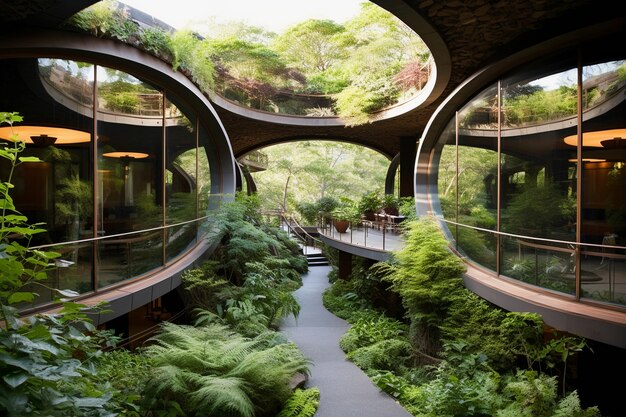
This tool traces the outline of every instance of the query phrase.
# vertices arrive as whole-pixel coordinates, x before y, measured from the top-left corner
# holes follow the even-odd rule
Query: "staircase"
[[[329,264],[329,260],[321,253],[315,253],[313,254],[307,254],[306,257],[308,262],[308,266],[310,267],[319,266],[328,266]]]

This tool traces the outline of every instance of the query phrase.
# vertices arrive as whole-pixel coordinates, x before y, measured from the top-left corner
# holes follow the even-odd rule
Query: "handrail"
[[[351,245],[364,247],[376,251],[388,252],[397,249],[399,245],[403,245],[404,240],[401,234],[395,233],[399,231],[398,227],[399,223],[391,222],[383,220],[381,221],[371,221],[363,219],[356,222],[350,222],[349,232],[344,233],[338,232],[338,240],[335,236],[335,229],[333,226],[336,220],[331,216],[323,216],[320,228],[322,234],[334,240],[343,241]],[[342,238],[343,234],[348,235],[346,238]],[[389,243],[396,248],[391,249]],[[354,233],[355,229],[360,232]]]
[[[313,247],[316,248],[316,241],[321,249],[322,245],[322,241],[319,239],[314,237],[307,232],[297,221],[292,215],[287,218],[285,214],[281,212],[279,215],[281,219],[292,233],[296,235],[303,243],[303,248],[305,256],[307,249],[307,244],[309,241],[313,242]],[[295,225],[299,230],[294,229],[294,225]]]

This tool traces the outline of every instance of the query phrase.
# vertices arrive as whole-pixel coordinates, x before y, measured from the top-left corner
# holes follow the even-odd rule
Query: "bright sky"
[[[261,27],[279,33],[292,24],[311,18],[320,19],[330,19],[340,24],[359,13],[362,0],[316,0],[312,1],[294,0],[227,0],[223,1],[181,0],[119,0],[123,3],[152,15],[176,28],[184,27],[191,22],[216,17],[217,22],[242,21],[247,24]]]

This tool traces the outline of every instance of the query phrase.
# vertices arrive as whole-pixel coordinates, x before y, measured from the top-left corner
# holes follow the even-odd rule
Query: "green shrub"
[[[277,417],[313,417],[317,410],[319,404],[320,392],[318,388],[310,388],[308,389],[296,389],[286,403],[282,411],[278,415]]]
[[[380,315],[375,312],[371,312],[355,320],[349,330],[344,334],[340,340],[340,346],[344,352],[351,352],[357,349],[374,344],[374,343],[397,338],[405,333],[405,325],[399,321]]]
[[[155,411],[179,408],[185,415],[259,417],[276,415],[291,395],[290,380],[297,373],[308,373],[309,363],[293,343],[275,345],[268,348],[264,336],[253,339],[244,338],[225,327],[214,324],[200,327],[185,326],[167,323],[162,326],[161,332],[151,340],[155,343],[144,350],[154,363],[155,369],[146,388],[145,405],[147,409]]]
[[[358,366],[365,371],[376,370],[389,370],[398,372],[410,364],[412,348],[411,344],[405,339],[389,339],[376,342],[370,345],[358,348],[349,352],[347,357]]]
[[[403,305],[410,320],[412,342],[418,351],[434,357],[441,347],[441,326],[448,316],[450,306],[466,295],[461,279],[461,275],[465,269],[463,262],[448,250],[448,245],[435,221],[429,218],[422,218],[414,222],[408,222],[405,227],[406,246],[394,254],[394,263],[376,264],[374,268],[386,276],[386,280],[392,284],[390,288],[401,296]]]

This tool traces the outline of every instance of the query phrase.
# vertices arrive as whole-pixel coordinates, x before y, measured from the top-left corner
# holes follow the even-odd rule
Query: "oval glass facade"
[[[576,298],[626,306],[626,57],[606,48],[565,50],[518,68],[481,91],[456,111],[435,147],[438,179],[439,215],[447,225],[456,249],[471,261],[499,275]]]
[[[0,101],[2,110],[19,112],[25,120],[15,127],[19,137],[27,143],[23,156],[37,156],[42,162],[24,163],[15,171],[13,196],[17,209],[27,216],[30,222],[42,222],[47,232],[35,236],[30,245],[62,253],[46,281],[34,291],[40,294],[36,305],[22,305],[23,310],[53,301],[54,293],[46,287],[74,290],[84,295],[162,269],[189,251],[200,240],[203,220],[207,217],[211,195],[220,191],[211,189],[212,162],[217,151],[214,142],[190,105],[162,88],[123,71],[83,62],[49,58],[3,59],[0,69],[4,92]],[[3,161],[0,166],[3,175],[9,168]],[[0,139],[7,136],[0,129]]]

